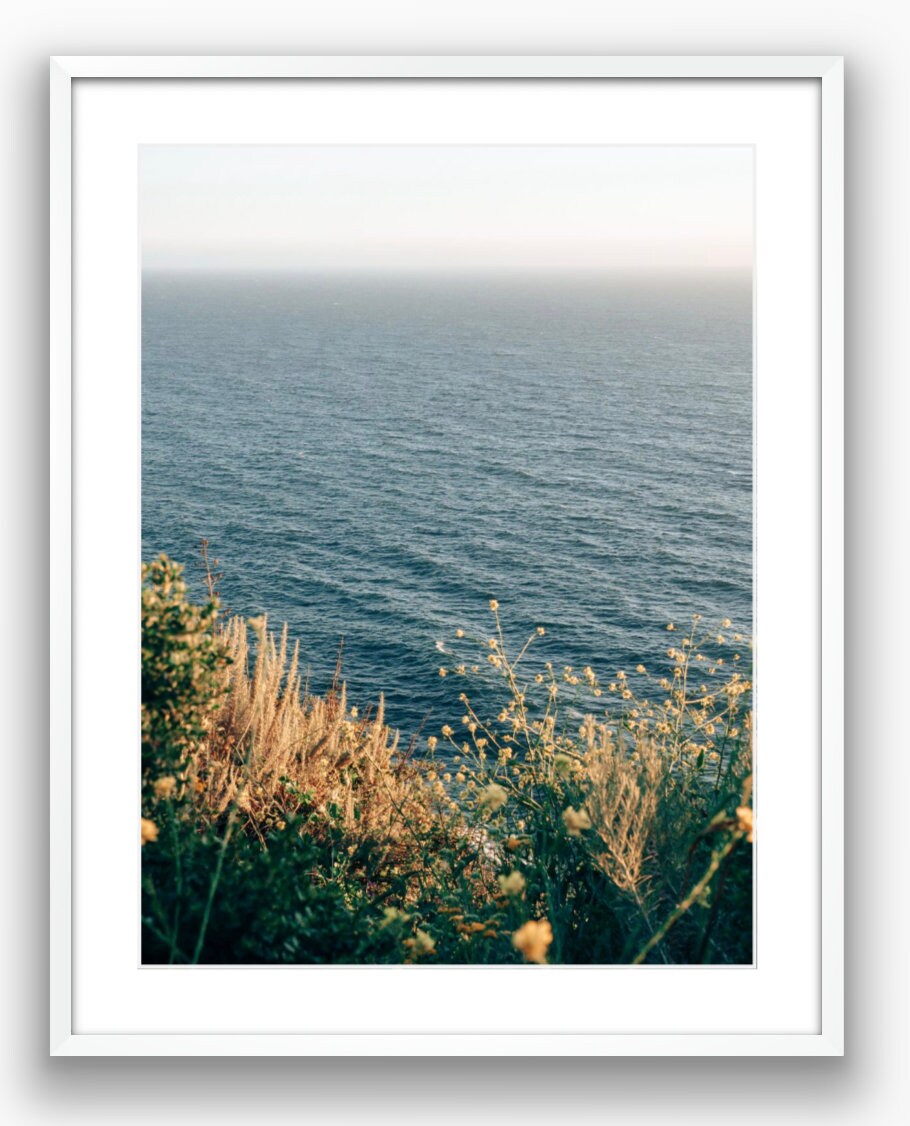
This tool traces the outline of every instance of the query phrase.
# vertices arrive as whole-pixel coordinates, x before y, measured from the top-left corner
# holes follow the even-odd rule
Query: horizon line
[[[524,266],[482,265],[458,267],[410,266],[369,266],[313,267],[289,265],[213,265],[159,264],[139,264],[142,276],[156,274],[239,275],[283,275],[315,277],[387,276],[433,276],[444,277],[500,276],[532,278],[554,276],[619,277],[677,277],[735,275],[742,277],[754,277],[754,265],[746,265],[650,266],[589,267],[583,266],[531,267]]]

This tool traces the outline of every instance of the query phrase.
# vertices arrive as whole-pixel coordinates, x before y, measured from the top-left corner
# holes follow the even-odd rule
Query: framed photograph
[[[51,59],[52,714],[50,1052],[59,1055],[839,1055],[843,1053],[843,62],[835,57],[405,57],[72,57]]]

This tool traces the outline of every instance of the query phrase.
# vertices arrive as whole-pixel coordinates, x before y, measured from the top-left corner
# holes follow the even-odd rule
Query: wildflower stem
[[[718,870],[745,834],[741,831],[736,831],[722,849],[714,852],[707,870],[685,898],[674,910],[665,922],[646,944],[632,962],[634,966],[643,963],[651,951],[664,940],[670,931],[687,913],[710,885]]]
[[[229,814],[226,830],[219,850],[199,933],[193,955],[190,964],[197,964],[201,955],[210,918],[215,896],[220,879],[225,856],[233,830],[236,819],[236,807]]]

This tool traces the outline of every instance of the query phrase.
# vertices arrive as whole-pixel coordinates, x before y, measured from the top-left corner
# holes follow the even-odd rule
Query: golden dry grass
[[[324,698],[309,693],[300,673],[298,644],[289,649],[286,624],[278,636],[269,631],[265,617],[248,621],[234,617],[227,622],[220,635],[231,662],[224,674],[224,700],[214,715],[208,737],[192,747],[184,774],[200,812],[214,820],[234,806],[245,815],[247,826],[259,833],[303,812],[334,819],[354,841],[365,837],[394,843],[427,828],[431,818],[431,796],[419,772],[398,753],[398,733],[385,724],[382,697],[374,713],[362,716],[348,704],[345,683],[337,684]],[[255,653],[251,652],[250,632],[255,640]]]

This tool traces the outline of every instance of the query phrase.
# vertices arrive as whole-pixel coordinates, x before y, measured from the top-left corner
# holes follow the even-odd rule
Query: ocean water
[[[192,588],[202,593],[199,540],[207,537],[223,571],[221,594],[226,610],[288,622],[316,691],[330,684],[343,637],[343,671],[352,701],[364,707],[385,693],[388,719],[407,739],[459,719],[461,678],[438,676],[438,667],[484,660],[485,653],[464,641],[451,653],[456,628],[481,639],[491,636],[490,598],[498,598],[507,641],[520,643],[539,624],[547,631],[532,647],[529,669],[544,660],[593,668],[605,678],[642,660],[656,670],[665,659],[667,621],[730,619],[749,633],[752,613],[752,285],[739,277],[639,280],[615,278],[316,277],[149,274],[142,281],[142,549],[145,560],[164,550],[185,564]],[[490,687],[480,689],[482,701],[495,707]]]

